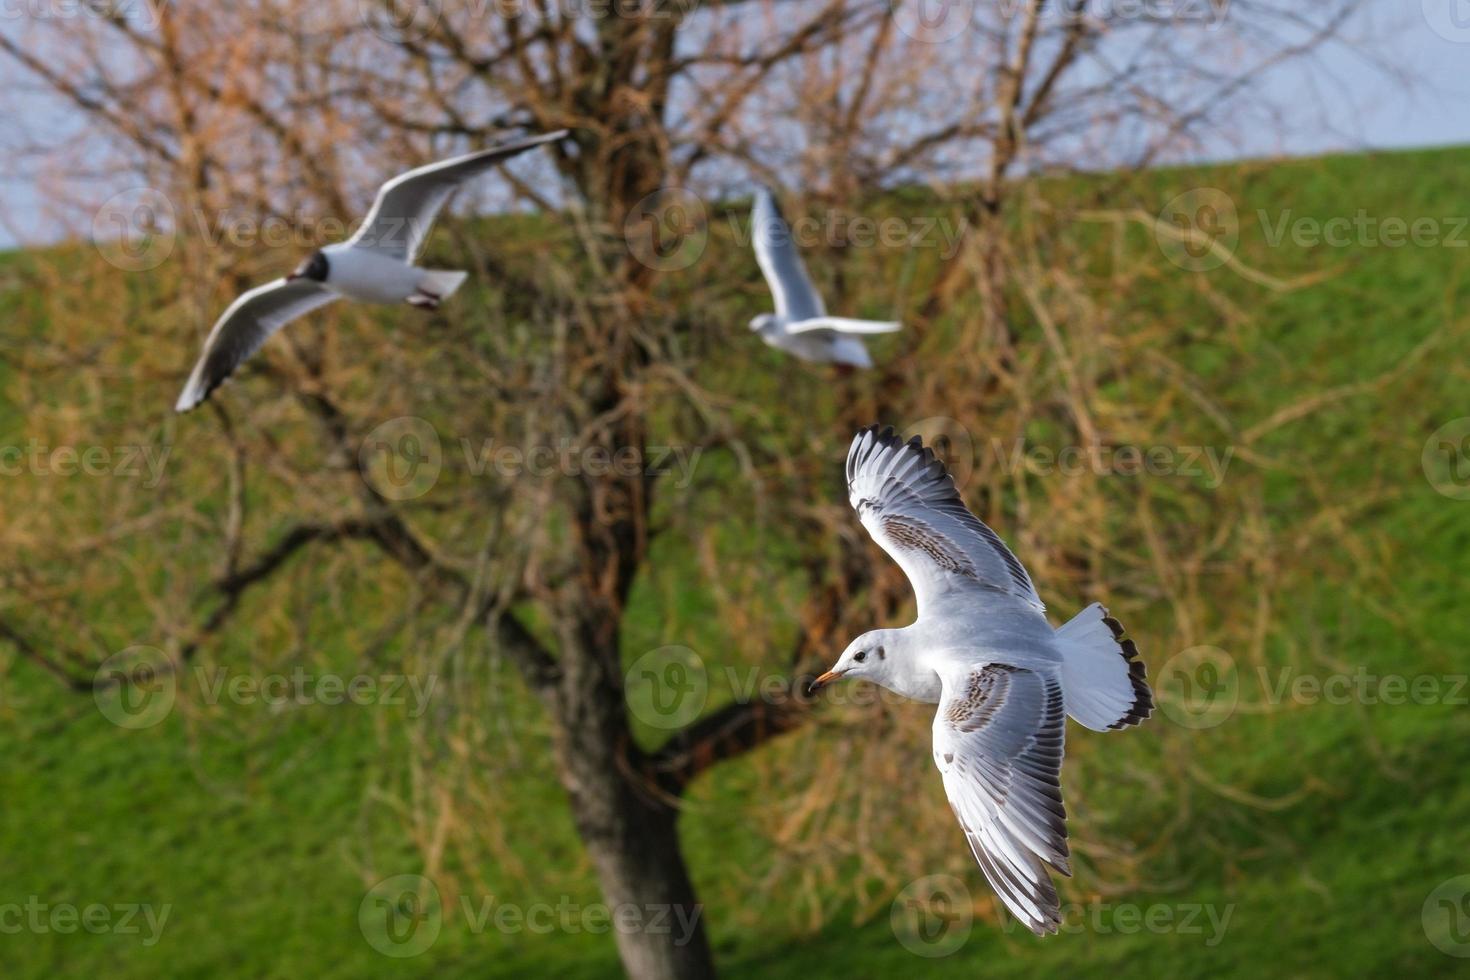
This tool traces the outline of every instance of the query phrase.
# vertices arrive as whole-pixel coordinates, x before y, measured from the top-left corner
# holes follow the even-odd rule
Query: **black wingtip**
[[[892,447],[900,444],[896,429],[891,425],[880,423],[873,423],[859,430],[854,437],[856,440],[870,434],[881,444],[886,447]]]

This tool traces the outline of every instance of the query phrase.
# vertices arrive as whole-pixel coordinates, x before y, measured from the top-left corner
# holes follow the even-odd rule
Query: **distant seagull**
[[[197,407],[277,330],[295,319],[340,297],[376,303],[405,303],[432,311],[464,282],[467,272],[424,270],[412,265],[439,213],[462,183],[529,149],[566,137],[566,129],[435,163],[406,172],[383,185],[367,218],[350,241],[318,250],[289,275],[241,295],[222,315],[206,339],[204,350],[175,406],[182,413]]]
[[[776,313],[756,316],[749,325],[767,344],[807,361],[844,365],[855,368],[871,368],[872,362],[861,335],[893,332],[901,329],[901,323],[860,320],[828,316],[821,298],[812,285],[793,240],[790,228],[782,216],[768,188],[761,187],[756,193],[752,216],[754,246],[758,264],[774,297]]]
[[[1046,868],[1071,875],[1060,780],[1066,715],[1092,730],[1113,730],[1138,724],[1152,713],[1153,701],[1135,645],[1102,605],[1092,604],[1063,626],[1053,630],[1027,571],[995,533],[968,511],[943,463],[917,437],[904,444],[890,428],[859,431],[849,451],[846,471],[851,503],[872,537],[904,570],[917,596],[918,618],[910,627],[870,631],[851,643],[831,670],[815,679],[814,690],[841,677],[863,677],[905,697],[940,705],[933,724],[933,753],[951,806],[987,879],[1008,908],[1037,935],[1057,932],[1061,921],[1058,897]]]

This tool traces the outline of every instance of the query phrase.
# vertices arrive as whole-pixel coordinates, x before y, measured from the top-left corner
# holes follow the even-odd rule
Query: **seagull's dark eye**
[[[854,659],[856,662],[861,663],[865,661],[867,656],[867,651],[860,651],[855,655]]]

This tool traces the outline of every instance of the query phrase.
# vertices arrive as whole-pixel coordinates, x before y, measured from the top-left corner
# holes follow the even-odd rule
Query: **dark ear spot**
[[[883,646],[879,645],[876,649],[876,652],[879,659],[882,660],[886,658],[886,654]]]

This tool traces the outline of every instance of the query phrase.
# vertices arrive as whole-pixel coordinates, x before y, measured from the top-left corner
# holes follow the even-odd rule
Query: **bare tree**
[[[505,657],[544,707],[572,814],[609,904],[698,906],[678,839],[680,800],[701,774],[801,726],[813,716],[800,681],[863,622],[899,614],[907,590],[845,521],[832,464],[849,432],[876,417],[1018,418],[1023,408],[1054,413],[1085,444],[1097,443],[1098,366],[1077,371],[1074,347],[1102,321],[1039,257],[1076,216],[1015,231],[1021,176],[1087,163],[1133,170],[1188,150],[1205,130],[1247,105],[1270,66],[1317,52],[1354,13],[1354,0],[1314,6],[1259,0],[1200,6],[1210,24],[1073,0],[951,5],[936,24],[910,6],[868,1],[587,4],[257,3],[163,6],[0,34],[0,47],[21,77],[90,125],[51,151],[139,176],[166,198],[179,241],[166,284],[147,287],[162,312],[122,341],[141,378],[131,431],[165,433],[186,455],[159,493],[119,495],[94,533],[19,538],[3,572],[0,638],[82,691],[121,637],[87,627],[68,645],[62,625],[86,595],[126,595],[175,664],[186,663],[281,597],[281,582],[330,593],[369,552],[421,622],[410,631],[440,659],[468,649]],[[329,219],[351,220],[388,170],[517,131],[563,128],[574,134],[552,157],[559,179],[550,187],[529,161],[505,174],[499,204],[530,204],[559,222],[526,220],[531,255],[454,224],[450,247],[473,263],[486,289],[433,322],[376,323],[363,311],[342,310],[295,325],[203,416],[159,422],[219,301],[284,259],[224,233],[226,215],[291,228],[302,247],[333,237]],[[808,188],[813,199],[852,213],[878,189],[921,182],[944,195],[928,206],[958,231],[952,247],[895,297],[912,347],[871,379],[838,380],[783,364],[787,409],[821,418],[829,385],[838,397],[829,429],[772,426],[748,379],[721,372],[719,352],[747,338],[705,311],[738,312],[755,292],[709,261],[681,262],[679,250],[724,250],[713,201],[752,176]],[[798,557],[785,560],[801,597],[779,659],[770,655],[768,627],[723,652],[783,671],[785,690],[722,703],[654,746],[641,745],[625,699],[625,613],[658,548],[680,548],[691,565],[722,548],[696,517],[714,501],[738,518],[781,531]],[[447,470],[431,494],[402,499],[360,464],[382,422],[414,415],[455,436],[491,432],[523,445],[570,445],[640,462],[631,469],[489,483]],[[702,927],[682,946],[650,932],[616,934],[625,970],[636,978],[709,977],[715,969]],[[103,370],[81,325],[4,354],[29,378]],[[649,463],[658,445],[699,449],[719,463],[682,488]],[[1017,356],[1018,323],[1039,331],[1052,369],[1027,377]],[[1060,533],[1037,548],[1060,578],[1089,543]],[[75,400],[95,415],[107,399],[74,380],[60,395],[39,385],[27,398]],[[1005,474],[982,473],[982,512],[1000,507]],[[726,578],[722,612],[736,616],[751,583]],[[818,241],[814,262],[852,246]],[[1104,574],[1079,560],[1074,581]],[[70,542],[40,559],[38,541]],[[411,629],[386,616],[385,636]],[[91,184],[62,185],[85,201]]]

